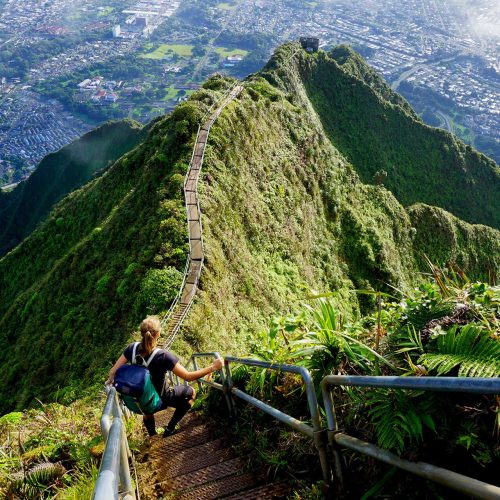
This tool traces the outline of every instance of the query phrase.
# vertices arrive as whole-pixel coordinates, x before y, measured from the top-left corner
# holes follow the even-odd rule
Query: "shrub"
[[[142,282],[140,291],[138,297],[137,304],[138,308],[148,313],[157,313],[167,308],[170,301],[174,299],[177,294],[181,284],[183,275],[179,271],[172,267],[168,267],[165,269],[152,269],[147,272]]]

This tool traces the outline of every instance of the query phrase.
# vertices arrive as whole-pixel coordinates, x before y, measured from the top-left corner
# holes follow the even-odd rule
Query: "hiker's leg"
[[[193,392],[193,393],[190,400],[189,401],[191,407],[194,403],[194,401],[196,397],[196,391],[192,386],[191,388]]]
[[[176,386],[174,389],[175,395],[169,403],[169,405],[175,408],[174,413],[166,429],[166,435],[170,434],[174,431],[175,427],[189,410],[194,402],[195,395],[195,391],[192,387],[184,386]]]
[[[146,429],[150,437],[156,435],[155,423],[155,419],[154,415],[150,414],[152,415],[144,415],[143,418],[143,422]]]

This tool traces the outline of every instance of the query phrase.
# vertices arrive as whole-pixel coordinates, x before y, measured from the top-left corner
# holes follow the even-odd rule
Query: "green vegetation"
[[[78,500],[91,497],[104,447],[99,426],[100,407],[104,404],[103,394],[90,398],[83,398],[71,405],[65,406],[57,403],[47,404],[37,403],[35,408],[19,413],[9,413],[0,418],[0,439],[2,444],[0,466],[0,497],[5,498],[61,498],[67,500]],[[138,420],[132,417],[127,423],[127,434],[132,447],[136,447],[143,439]]]
[[[311,369],[317,381],[329,372],[490,376],[498,372],[499,288],[475,281],[479,277],[496,277],[500,271],[500,233],[494,228],[466,223],[441,208],[424,204],[430,196],[459,214],[470,203],[471,218],[496,219],[498,202],[492,190],[497,167],[450,135],[423,125],[406,102],[388,88],[353,52],[341,47],[330,53],[307,54],[294,43],[280,47],[263,71],[247,79],[243,93],[222,112],[210,133],[199,188],[206,256],[199,293],[173,349],[182,356],[194,349],[253,354],[264,359],[298,362]],[[89,147],[81,168],[89,172],[86,184],[65,196],[27,238],[0,260],[0,343],[8,347],[0,351],[0,413],[37,405],[36,398],[66,403],[80,398],[89,411],[100,411],[102,400],[93,400],[109,368],[146,313],[165,313],[177,291],[188,250],[185,209],[182,188],[198,124],[233,81],[216,74],[168,116],[154,120],[144,131],[132,124],[107,125],[130,139],[103,143],[100,131],[94,138],[101,153],[91,156]],[[347,429],[403,454],[415,453],[423,460],[448,448],[463,473],[481,468],[488,478],[499,451],[488,438],[496,407],[491,400],[440,398],[437,402],[426,394],[355,390],[343,393],[339,416]],[[9,450],[7,472],[25,470],[53,492],[61,478],[59,446],[65,426],[50,413],[47,439],[35,431],[24,458]],[[252,393],[269,395],[273,386],[279,388],[278,402],[298,417],[305,415],[296,379],[249,370],[234,377]],[[75,426],[66,437],[77,457],[66,465],[86,472],[72,477],[70,495],[85,497],[91,486],[92,460],[86,459],[94,431],[83,434]],[[370,478],[382,470],[377,488],[386,488],[390,473],[357,460],[351,470]],[[277,469],[285,467],[290,454],[276,448],[261,455]],[[451,263],[448,275],[433,267],[434,282],[426,283],[421,273],[428,272],[429,259],[439,265]],[[17,412],[1,418],[0,427],[11,429],[27,417]],[[256,442],[271,444],[274,435],[286,441],[276,428],[256,436]],[[60,155],[62,178],[78,162]],[[55,177],[48,167],[36,186],[49,186]],[[481,190],[481,197],[473,200],[456,181],[461,176],[466,189]],[[73,188],[68,179],[46,208]],[[378,297],[383,300],[380,322],[372,313]],[[465,420],[464,408],[477,408],[475,419]],[[303,304],[312,289],[324,296]],[[85,422],[94,429],[97,416],[86,413]],[[307,456],[305,445],[292,436],[302,457]],[[397,199],[410,198],[413,205],[406,209]],[[11,488],[12,478],[1,481],[0,488]],[[280,315],[267,330],[269,317]],[[57,405],[50,412],[69,412]],[[445,170],[449,184],[441,182]]]
[[[237,4],[235,3],[222,2],[218,4],[217,4],[216,8],[218,9],[225,10],[234,10],[237,6]]]
[[[25,238],[43,220],[54,205],[71,191],[87,182],[98,172],[104,169],[125,153],[133,148],[144,138],[145,132],[139,123],[128,121],[108,123],[90,132],[59,151],[46,156],[40,163],[33,174],[9,193],[0,193],[0,255],[4,254]]]
[[[370,182],[375,172],[384,169],[388,174],[386,185],[404,206],[419,202],[441,207],[468,222],[486,224],[500,229],[500,168],[490,159],[476,152],[448,133],[424,125],[405,101],[391,90],[363,61],[357,54],[347,47],[338,47],[328,54],[321,52],[312,57],[300,53],[292,63],[298,67],[306,91],[316,111],[319,115],[333,144],[352,162],[361,178],[366,183]]]
[[[500,317],[500,287],[477,282],[473,283],[457,268],[444,271],[431,266],[433,280],[420,285],[402,296],[381,295],[381,312],[360,317],[348,313],[336,294],[306,300],[298,315],[274,318],[270,326],[252,338],[252,357],[274,362],[299,364],[308,368],[317,382],[327,373],[359,375],[416,375],[490,377],[500,375],[500,341],[497,328]],[[344,388],[335,391],[336,412],[340,427],[344,431],[416,461],[425,461],[436,464],[445,463],[447,467],[495,484],[500,451],[490,432],[500,430],[499,403],[494,397],[475,396],[414,391]],[[276,473],[293,473],[304,468],[304,458],[310,451],[303,439],[261,414],[242,405],[245,428],[240,428],[256,466],[274,468]],[[309,415],[300,376],[241,366],[234,370],[237,385],[251,394],[269,400],[279,408],[300,420]],[[345,471],[346,497],[359,498],[374,484],[378,482],[385,467],[354,453],[344,452],[350,465]],[[419,498],[440,492],[440,488],[417,481],[416,486],[410,486],[414,479],[400,476],[397,481],[380,485],[388,496],[397,496],[398,489],[415,491]],[[310,469],[308,477],[314,477],[315,471]],[[474,419],[469,413],[473,407]]]
[[[200,115],[192,104],[183,104],[169,117],[151,124],[149,135],[142,145],[125,155],[103,174],[64,199],[34,233],[0,261],[1,298],[0,327],[2,341],[10,343],[10,328],[16,330],[15,351],[9,351],[9,363],[2,354],[2,371],[0,375],[4,389],[16,387],[9,397],[5,392],[1,407],[3,411],[9,408],[25,408],[35,394],[55,397],[56,393],[66,401],[101,384],[105,369],[130,337],[130,333],[144,315],[143,306],[161,307],[157,312],[167,309],[170,296],[167,283],[163,303],[150,303],[148,297],[148,270],[183,269],[187,250],[185,214],[181,187],[191,152],[189,140]],[[30,371],[25,368],[26,352],[37,351],[37,356],[30,361]]]
[[[192,55],[193,45],[171,44],[160,44],[154,51],[141,55],[140,57],[148,59],[154,59],[154,60],[167,58],[169,54],[176,54],[182,57],[187,57]]]
[[[115,8],[110,6],[106,6],[108,7],[105,7],[101,10],[99,10],[98,15],[98,17],[105,17],[109,15],[113,12],[114,12]]]
[[[249,80],[242,95],[226,108],[211,131],[199,190],[204,216],[206,266],[201,279],[201,292],[174,347],[179,354],[206,348],[238,353],[246,349],[248,333],[259,331],[276,311],[295,312],[304,290],[337,291],[347,311],[369,310],[374,301],[368,296],[357,299],[352,289],[390,290],[388,282],[405,291],[421,279],[416,272],[427,268],[423,253],[440,263],[453,258],[473,276],[483,272],[499,273],[498,263],[491,259],[500,246],[497,230],[464,224],[441,210],[433,212],[444,234],[434,254],[429,246],[438,234],[416,208],[408,213],[385,187],[361,184],[355,170],[325,136],[322,120],[312,109],[301,72],[325,56],[301,54],[290,60],[298,45],[292,44],[281,48],[262,73]],[[0,261],[0,342],[10,345],[15,337],[15,349],[0,353],[0,407],[2,411],[22,409],[36,397],[53,398],[57,392],[66,401],[98,384],[142,317],[148,312],[160,313],[168,308],[184,265],[187,248],[182,186],[198,121],[231,81],[216,75],[169,116],[153,122],[143,143],[125,155],[102,174],[58,203],[46,221]],[[349,79],[347,87],[340,87],[337,99],[356,90]],[[25,353],[34,350],[38,353],[26,372]],[[408,107],[407,126],[416,124]],[[396,95],[386,94],[392,102],[404,102]],[[365,89],[366,84],[356,79],[356,85]],[[424,236],[433,230],[433,240]],[[360,65],[356,71],[369,73]]]
[[[230,49],[223,47],[216,47],[214,51],[222,56],[222,57],[227,58],[227,57],[240,55],[240,56],[244,57],[248,54],[248,50],[238,49]]]
[[[173,87],[169,87],[165,89],[166,91],[165,96],[163,99],[163,100],[168,101],[177,97],[179,90]]]

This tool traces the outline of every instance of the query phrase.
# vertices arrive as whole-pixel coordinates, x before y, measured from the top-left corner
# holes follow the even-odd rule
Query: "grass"
[[[168,101],[177,97],[178,91],[179,90],[173,87],[170,87],[164,90],[166,90],[166,93],[163,99],[164,101]]]
[[[178,55],[182,57],[188,57],[192,55],[193,45],[171,44],[161,44],[153,51],[149,53],[141,55],[140,57],[143,58],[156,60],[165,59],[169,53],[173,53]]]
[[[238,5],[226,2],[220,2],[216,7],[217,9],[224,10],[234,10],[237,6]]]
[[[232,56],[240,55],[244,57],[249,53],[247,50],[241,49],[229,49],[225,47],[215,47],[215,52],[225,58]]]

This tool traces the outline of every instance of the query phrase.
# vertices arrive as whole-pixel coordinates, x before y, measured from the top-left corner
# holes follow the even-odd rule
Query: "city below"
[[[141,0],[137,1],[93,0],[84,3],[73,0],[0,0],[0,184],[6,190],[27,176],[42,158],[107,120],[128,117],[144,122],[167,112],[197,89],[210,74],[217,72],[241,78],[259,69],[279,44],[307,35],[320,37],[322,49],[327,50],[338,44],[351,44],[387,82],[407,99],[426,123],[448,130],[494,159],[500,161],[500,115],[499,8],[493,0],[465,1],[410,0],[403,3],[396,0],[360,1],[238,0],[200,2],[193,0]]]

